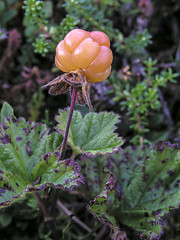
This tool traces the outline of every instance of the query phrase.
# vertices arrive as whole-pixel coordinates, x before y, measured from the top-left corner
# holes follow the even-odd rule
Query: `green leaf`
[[[120,149],[120,146],[124,143],[123,139],[116,134],[114,132],[116,128],[115,124],[119,123],[119,116],[113,113],[101,112],[103,113],[88,113],[83,119],[80,111],[74,111],[71,123],[70,128],[68,139],[68,143],[71,147],[75,153],[84,153],[88,155],[92,155],[110,153],[114,152]],[[64,136],[67,121],[69,113],[69,109],[65,110],[67,111],[60,110],[59,115],[55,117],[58,123],[56,129]]]
[[[111,175],[110,174],[109,178],[103,187],[103,188],[96,198],[88,204],[88,209],[94,216],[95,217],[104,224],[108,225],[110,228],[110,236],[112,240],[117,239],[123,240],[127,240],[127,237],[125,232],[121,231],[118,225],[117,224],[115,217],[109,213],[109,205],[110,205],[116,201],[115,188],[115,184],[116,182],[113,176]]]
[[[119,220],[123,219],[123,223],[133,228],[137,231],[141,232],[141,235],[148,239],[158,238],[161,234],[164,226],[161,217],[168,213],[171,209],[179,207],[180,197],[180,191],[178,188],[180,181],[180,151],[176,146],[163,143],[163,145],[156,148],[144,148],[143,150],[139,148],[133,149],[128,147],[124,153],[119,153],[114,157],[117,160],[111,161],[111,166],[114,170],[114,174],[118,180],[122,188],[122,199],[118,208],[113,210]],[[116,168],[118,164],[120,167]]]
[[[106,159],[104,154],[104,156],[100,155],[96,156],[96,158],[95,159],[84,155],[85,156],[81,156],[81,159],[80,164],[84,165],[85,163],[86,168],[83,172],[86,179],[86,181],[84,185],[83,186],[82,185],[84,194],[90,199],[94,199],[99,193],[104,185],[108,180],[109,176],[109,172],[103,167],[105,167]],[[84,169],[83,165],[82,168],[83,169]]]
[[[0,218],[0,225],[1,223],[2,227],[6,227],[10,224],[12,220],[12,216],[9,214],[5,213],[1,213]]]
[[[1,118],[1,122],[4,122],[4,117],[7,118],[9,116],[14,116],[14,112],[12,107],[11,106],[11,105],[6,102],[4,102],[0,113]]]
[[[0,124],[0,207],[8,206],[12,203],[20,198],[25,197],[26,193],[41,190],[49,186],[57,188],[66,189],[70,190],[74,187],[79,185],[82,181],[82,177],[79,173],[79,165],[72,160],[68,159],[63,161],[59,161],[59,154],[58,150],[59,146],[62,142],[62,136],[56,133],[50,134],[45,124],[30,122],[26,122],[24,118],[15,119],[12,117]]]
[[[158,239],[162,233],[165,224],[161,218],[171,210],[179,207],[180,197],[180,191],[179,187],[180,183],[180,149],[176,145],[172,145],[168,143],[163,143],[156,147],[133,148],[129,147],[121,152],[107,156],[104,160],[104,166],[106,166],[113,175],[116,182],[112,189],[112,182],[105,187],[110,189],[106,192],[108,197],[103,201],[102,196],[104,191],[101,191],[90,206],[89,209],[101,222],[101,218],[107,217],[106,215],[113,216],[116,221],[116,225],[113,219],[108,217],[108,221],[110,221],[113,226],[116,227],[118,223],[125,225],[135,230],[145,239]],[[97,158],[91,158],[92,164],[98,166],[100,161],[95,162]],[[93,182],[87,173],[87,180],[93,187]],[[101,179],[102,175],[98,175],[95,179]],[[97,167],[93,167],[95,172],[98,173],[96,170]],[[94,180],[94,185],[97,183]]]
[[[85,172],[86,182],[81,188],[84,194],[90,199],[94,198],[94,200],[90,202],[88,206],[88,210],[92,213],[94,217],[104,224],[108,225],[110,229],[110,235],[111,239],[128,240],[125,232],[121,231],[118,225],[114,216],[108,211],[111,209],[111,205],[114,204],[116,205],[116,202],[118,202],[116,191],[116,180],[113,175],[109,173],[106,167],[106,156],[96,156],[95,159],[84,156],[82,159],[82,164],[86,163],[86,168]]]
[[[51,186],[57,188],[57,187],[63,189],[72,190],[73,187],[78,186],[81,182],[82,184],[82,178],[79,172],[80,169],[78,164],[76,163],[71,159],[67,159],[62,161],[58,161],[59,154],[58,156],[57,152],[56,154],[49,155],[51,154],[45,154],[43,157],[34,168],[32,172],[32,177],[35,182],[36,179],[37,183],[35,186],[35,190],[40,190],[44,188],[44,184],[47,186]]]

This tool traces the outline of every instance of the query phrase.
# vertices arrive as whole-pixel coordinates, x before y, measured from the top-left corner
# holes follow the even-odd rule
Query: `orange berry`
[[[55,64],[57,68],[64,72],[65,72],[69,71],[63,67],[59,62],[56,56],[55,57]]]
[[[97,82],[101,82],[105,80],[110,74],[111,70],[111,66],[109,66],[109,68],[105,71],[100,73],[94,74],[90,72],[86,71],[88,70],[83,70],[84,75],[85,75],[88,80],[88,82],[92,83]]]
[[[76,70],[77,68],[78,67],[74,65],[72,59],[72,54],[67,51],[64,46],[64,41],[62,41],[57,45],[56,52],[56,57],[59,62],[63,68],[67,69],[69,71]]]
[[[65,47],[69,52],[73,52],[78,45],[86,38],[90,37],[90,33],[86,31],[79,29],[74,29],[68,33],[65,37],[64,39]]]
[[[106,71],[107,68],[111,65],[113,57],[112,52],[109,48],[105,46],[101,46],[101,49],[99,53],[93,62],[87,67],[87,71],[93,73],[93,74],[100,73]]]
[[[110,47],[110,41],[108,37],[104,32],[96,31],[92,31],[90,34],[93,39],[98,42],[101,46],[105,46]]]
[[[100,51],[101,47],[100,47],[99,43],[95,42],[92,38],[87,38],[82,42],[80,43],[74,51],[72,55],[72,59],[74,64],[76,64],[79,68],[83,69],[88,67],[94,60],[97,56]]]
[[[113,58],[112,52],[109,47],[110,47],[110,42],[108,36],[104,33],[99,31],[95,31],[89,32],[79,29],[74,29],[68,33],[65,37],[57,46],[56,51],[55,64],[61,71],[66,72],[75,70],[82,69],[86,77],[88,82],[100,82],[105,80],[110,74],[111,70],[111,66]]]

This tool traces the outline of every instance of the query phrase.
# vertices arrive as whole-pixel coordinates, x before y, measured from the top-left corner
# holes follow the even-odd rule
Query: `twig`
[[[73,213],[66,208],[60,201],[57,201],[57,205],[60,210],[64,210],[62,211],[67,215],[72,218],[73,221],[79,225],[85,230],[90,233],[92,232],[92,229],[91,229],[78,218],[75,216],[73,216]],[[92,233],[94,234],[92,235],[96,237],[97,235],[96,233]]]
[[[37,192],[36,193],[35,191],[34,196],[36,199],[41,209],[44,216],[44,221],[48,223],[50,229],[53,235],[55,240],[60,240],[59,235],[55,226],[54,221],[52,217],[50,217],[44,204],[41,198]]]
[[[103,225],[96,237],[95,240],[100,240],[104,235],[107,229],[107,225]]]
[[[75,103],[77,90],[76,87],[73,87],[73,89],[71,99],[71,104],[69,114],[67,123],[64,137],[63,141],[61,154],[60,159],[60,160],[64,159],[66,147],[68,135],[71,121],[73,113],[73,111]]]

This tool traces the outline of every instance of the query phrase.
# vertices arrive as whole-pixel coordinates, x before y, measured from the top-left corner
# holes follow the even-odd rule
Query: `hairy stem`
[[[75,103],[77,90],[76,87],[73,87],[73,89],[71,99],[71,103],[70,110],[67,123],[64,137],[63,141],[61,154],[60,159],[60,160],[64,159],[65,155],[65,153],[67,141],[69,130],[72,117]]]
[[[59,235],[55,226],[53,218],[49,216],[48,212],[47,211],[46,207],[43,202],[41,198],[37,192],[36,193],[35,191],[34,196],[36,199],[41,209],[44,216],[45,223],[46,222],[47,222],[51,231],[53,235],[55,240],[60,240]]]

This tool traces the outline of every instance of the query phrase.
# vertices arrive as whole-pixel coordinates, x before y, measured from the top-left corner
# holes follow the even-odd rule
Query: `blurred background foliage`
[[[59,108],[69,107],[70,99],[68,94],[54,97],[48,96],[47,92],[41,90],[41,86],[60,74],[54,63],[55,49],[58,42],[71,30],[75,28],[81,28],[89,31],[96,30],[104,31],[110,38],[114,57],[111,74],[108,80],[97,84],[91,84],[91,98],[95,112],[106,111],[113,111],[121,115],[121,123],[118,127],[118,133],[126,139],[126,144],[141,145],[154,143],[160,140],[180,143],[180,78],[180,1],[172,0],[68,0],[42,1],[28,0],[24,1],[16,0],[0,0],[0,106],[5,101],[9,102],[13,108],[17,116],[22,116],[32,121],[40,121],[46,123],[52,130],[54,125],[54,116]],[[17,211],[17,207],[12,206],[0,213],[0,239],[51,239],[49,234],[42,221],[41,213],[36,211],[38,207],[33,199],[27,197],[27,202],[23,202],[24,207]],[[63,193],[61,198],[70,209],[75,209],[78,205],[77,216],[83,216],[83,221],[93,228],[104,231],[104,237],[108,239],[108,232],[101,224],[94,220],[90,214],[84,211],[86,202],[79,194]],[[59,214],[61,223],[60,230],[64,232],[65,239],[93,239],[93,236],[78,238],[79,233],[85,234],[77,226],[73,225],[67,215]],[[179,239],[180,223],[178,212],[167,217],[168,226],[162,239]],[[86,107],[75,106],[83,115],[89,111]],[[67,231],[71,224],[71,232]],[[35,236],[38,231],[39,237]]]

